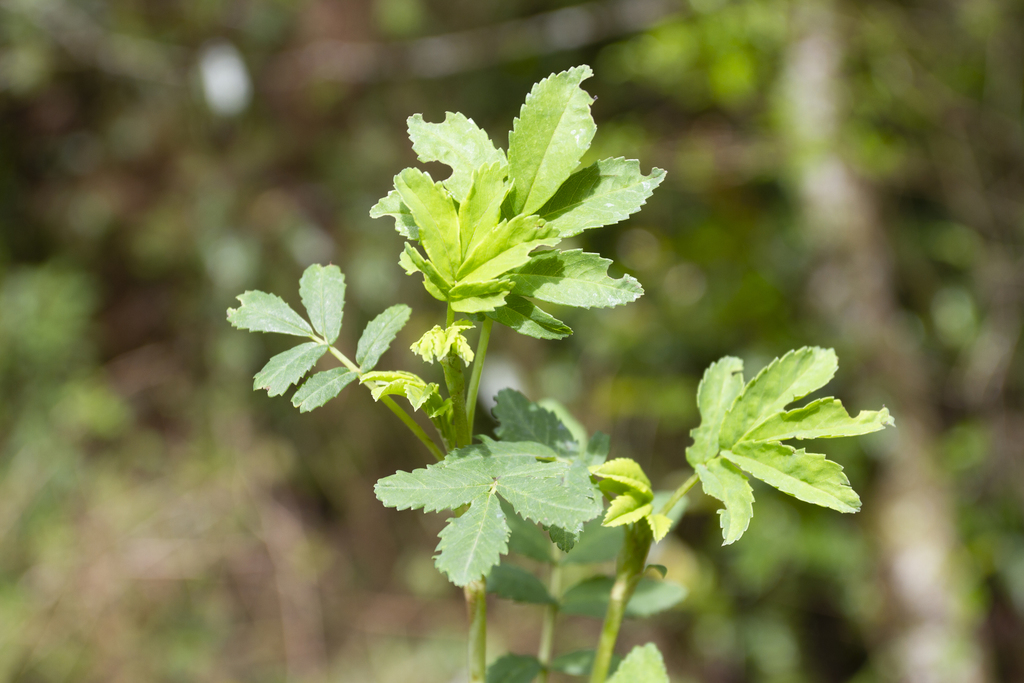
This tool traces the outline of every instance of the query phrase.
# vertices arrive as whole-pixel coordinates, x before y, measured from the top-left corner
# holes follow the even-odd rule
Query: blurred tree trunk
[[[816,252],[816,264],[810,278],[809,295],[814,306],[841,339],[864,376],[891,396],[898,429],[887,445],[876,490],[868,497],[876,531],[874,538],[888,594],[877,637],[883,660],[874,663],[881,677],[908,683],[979,683],[986,680],[986,669],[968,596],[969,586],[959,562],[953,508],[948,483],[935,463],[936,433],[939,423],[935,401],[937,394],[913,335],[898,308],[889,251],[874,192],[860,179],[840,155],[840,133],[844,120],[843,81],[844,33],[838,8],[832,0],[800,2],[793,16],[794,35],[786,55],[782,119],[790,149],[793,184],[806,236]]]

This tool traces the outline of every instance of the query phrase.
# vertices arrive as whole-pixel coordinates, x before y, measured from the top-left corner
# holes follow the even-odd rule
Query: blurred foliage
[[[707,363],[729,352],[756,368],[785,349],[810,344],[836,347],[843,361],[835,391],[853,411],[886,399],[899,425],[900,407],[855,340],[838,333],[814,306],[816,247],[802,223],[784,71],[798,11],[814,0],[711,0],[635,4],[665,10],[644,21],[614,14],[613,30],[587,33],[620,4],[413,0],[165,3],[8,0],[0,3],[0,620],[0,679],[15,681],[451,681],[462,663],[462,599],[432,569],[429,557],[442,518],[391,514],[373,499],[372,484],[380,476],[421,465],[425,453],[362,393],[351,392],[308,416],[250,389],[251,377],[278,342],[232,331],[222,314],[244,288],[288,293],[307,264],[336,262],[349,277],[348,335],[394,300],[412,304],[414,316],[391,353],[395,367],[411,362],[408,345],[438,320],[437,306],[396,266],[401,237],[366,214],[399,169],[415,163],[404,135],[407,115],[464,111],[493,134],[501,130],[535,80],[575,64],[591,63],[598,130],[591,156],[625,156],[670,170],[667,181],[633,220],[577,238],[578,245],[611,255],[648,290],[638,303],[608,312],[556,311],[577,333],[559,343],[496,334],[494,364],[535,399],[551,394],[612,436],[613,455],[634,458],[658,481],[682,482],[697,379]],[[939,4],[874,0],[841,3],[843,125],[834,134],[843,157],[877,197],[903,333],[926,371],[938,442],[934,459],[953,491],[963,580],[992,681],[1024,678],[1024,356],[1019,349],[1024,245],[1024,5],[1015,0]],[[893,675],[882,653],[888,608],[870,510],[884,487],[884,443],[867,438],[832,447],[866,504],[856,518],[807,508],[761,486],[755,489],[760,514],[741,543],[722,549],[714,503],[697,495],[681,525],[652,558],[690,589],[686,602],[650,627],[625,628],[622,648],[657,639],[676,681],[889,681]],[[536,647],[533,612],[503,604],[493,609],[493,652]],[[501,37],[486,68],[460,58],[450,31]],[[595,624],[568,616],[555,654],[591,645]],[[557,9],[542,40],[517,44],[516,21]],[[422,66],[448,64],[440,79],[413,77],[414,55]]]

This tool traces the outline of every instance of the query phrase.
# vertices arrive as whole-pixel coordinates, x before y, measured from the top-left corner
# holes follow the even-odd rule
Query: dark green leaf
[[[543,668],[536,657],[512,654],[507,654],[495,661],[488,667],[486,683],[531,683]]]
[[[503,389],[498,393],[493,413],[499,424],[495,431],[496,435],[504,441],[534,441],[545,445],[562,454],[577,452],[578,446],[569,430],[554,413],[532,402],[521,393],[512,389]]]
[[[487,578],[486,588],[489,593],[493,593],[502,598],[522,603],[537,604],[551,604],[556,603],[541,581],[531,573],[517,566],[504,563],[492,568]]]
[[[577,544],[563,561],[569,563],[585,564],[606,562],[615,559],[622,547],[625,531],[624,527],[605,527],[598,519],[586,524]]]
[[[524,556],[540,562],[549,563],[553,562],[551,543],[537,525],[522,519],[509,504],[503,501],[502,508],[511,531],[508,543],[510,552]]]

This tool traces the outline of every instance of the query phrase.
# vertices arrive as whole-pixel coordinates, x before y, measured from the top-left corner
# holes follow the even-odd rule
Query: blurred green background
[[[352,348],[364,322],[395,301],[414,305],[414,317],[381,367],[420,368],[407,347],[442,314],[396,263],[402,240],[388,221],[366,215],[402,167],[415,164],[403,123],[414,112],[438,122],[449,109],[473,117],[502,146],[524,96],[535,80],[578,63],[591,63],[598,135],[589,157],[625,156],[669,170],[667,180],[634,219],[577,238],[643,282],[647,296],[622,310],[559,312],[577,333],[563,342],[540,342],[500,329],[492,342],[490,387],[514,382],[532,398],[554,396],[669,486],[683,479],[698,377],[709,362],[729,353],[745,358],[749,374],[788,348],[811,344],[836,347],[842,367],[830,389],[852,410],[888,405],[899,428],[830,448],[864,499],[863,513],[850,517],[800,504],[761,485],[751,528],[737,545],[721,549],[715,504],[698,492],[680,528],[658,548],[658,559],[692,594],[679,608],[652,621],[626,623],[619,651],[651,639],[661,646],[675,682],[1024,682],[1024,355],[1020,348],[1024,286],[1024,4],[1018,0],[602,0],[591,2],[392,0],[0,0],[0,681],[454,682],[462,675],[464,617],[460,594],[433,570],[430,558],[443,518],[383,509],[371,492],[377,477],[425,463],[426,452],[362,391],[351,389],[319,411],[301,416],[285,400],[250,391],[252,376],[280,343],[229,328],[224,311],[243,289],[264,288],[297,302],[297,277],[310,262],[337,263],[350,280],[342,347]],[[535,610],[494,602],[490,653],[535,651],[540,616]],[[555,654],[592,643],[598,623],[566,618]]]

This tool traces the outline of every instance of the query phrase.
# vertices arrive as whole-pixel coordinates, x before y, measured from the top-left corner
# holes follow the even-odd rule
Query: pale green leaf
[[[841,466],[819,454],[810,453],[784,444],[769,442],[738,442],[732,451],[722,451],[722,456],[751,475],[780,490],[804,501],[846,513],[856,512],[861,506],[860,499],[850,486]]]
[[[506,182],[507,171],[501,164],[496,163],[473,170],[472,185],[467,196],[460,203],[458,214],[460,229],[461,251],[464,260],[474,246],[500,223],[502,204],[509,190],[509,186]]]
[[[652,512],[651,496],[645,496],[633,491],[628,491],[619,494],[614,498],[606,509],[606,513],[603,522],[604,526],[621,526],[641,520]]]
[[[804,407],[772,415],[742,437],[742,441],[781,441],[795,438],[800,439],[834,438],[854,436],[875,432],[893,424],[889,411],[884,408],[879,411],[862,411],[854,418],[848,414],[840,401],[834,398],[824,398],[812,402]]]
[[[380,358],[388,349],[398,333],[404,326],[408,320],[412,310],[404,304],[398,304],[388,308],[368,323],[359,340],[356,353],[356,361],[363,373],[372,370],[376,365]]]
[[[617,458],[591,468],[591,473],[595,475],[622,485],[627,488],[610,488],[609,490],[617,492],[632,489],[645,495],[648,503],[653,497],[650,481],[638,463],[629,458]]]
[[[668,516],[657,513],[646,515],[645,518],[652,532],[654,542],[656,543],[662,540],[668,533],[671,529],[673,522]]]
[[[737,398],[723,420],[720,436],[720,447],[727,450],[748,431],[770,416],[781,411],[790,403],[822,387],[830,381],[837,368],[837,359],[834,350],[815,347],[805,347],[786,354],[766,367],[748,384]]]
[[[401,196],[403,203],[408,206],[419,228],[419,240],[434,265],[447,280],[454,281],[454,275],[461,261],[461,252],[458,220],[454,202],[441,185],[434,183],[429,175],[414,168],[407,168],[395,177],[395,186]]]
[[[259,291],[247,291],[237,297],[242,304],[239,308],[227,310],[227,319],[234,327],[255,332],[271,332],[306,337],[313,335],[313,330],[306,321],[278,296]]]
[[[445,461],[409,472],[399,471],[378,481],[374,489],[376,496],[385,506],[400,509],[422,509],[427,512],[433,512],[460,507],[482,496],[488,496],[493,482],[493,477],[486,471],[480,468],[465,467],[459,468],[445,468]]]
[[[576,167],[593,139],[596,129],[590,110],[592,99],[580,86],[581,82],[592,75],[591,69],[584,65],[551,76],[537,83],[529,93],[509,136],[509,174],[513,181],[512,206],[514,214],[533,214],[548,201]]]
[[[404,250],[400,257],[399,263],[408,274],[419,272],[425,276],[424,285],[429,294],[444,302],[452,285],[437,269],[432,263],[424,258],[417,249],[407,242],[404,246]]]
[[[453,464],[458,461],[475,461],[481,467],[496,476],[507,471],[510,467],[522,465],[533,465],[537,460],[548,461],[555,461],[559,454],[544,444],[528,441],[513,442],[509,441],[497,441],[485,436],[479,436],[480,442],[452,451],[446,458],[445,463]]]
[[[587,229],[618,223],[639,210],[665,177],[665,170],[655,168],[647,177],[641,173],[638,161],[616,158],[599,161],[572,174],[559,188],[553,197],[537,213],[564,237],[573,236]]]
[[[536,604],[552,604],[556,602],[549,593],[542,582],[529,571],[514,565],[502,563],[493,568],[487,578],[486,585],[487,592],[495,594],[499,597],[521,603]]]
[[[531,683],[542,670],[542,665],[535,657],[515,654],[506,654],[488,666],[486,678],[486,683]]]
[[[565,251],[550,251],[535,255],[524,265],[506,276],[514,282],[513,294],[562,305],[585,308],[618,306],[635,301],[643,294],[643,289],[637,280],[628,275],[615,279],[608,276],[607,271],[611,261],[596,254],[575,250]]]
[[[536,216],[518,216],[508,221],[503,221],[485,234],[477,234],[477,240],[469,250],[464,261],[458,269],[457,278],[459,282],[480,282],[496,278],[528,262],[532,251],[542,246],[555,246],[561,239],[555,231],[545,226],[543,221]]]
[[[435,566],[448,577],[451,582],[460,587],[485,576],[499,561],[501,555],[507,552],[507,540],[509,529],[496,496],[485,493],[473,501],[468,510],[460,517],[453,517],[440,534],[440,542],[437,548],[438,554],[435,559]]]
[[[686,457],[691,466],[704,463],[717,456],[719,449],[719,436],[723,419],[736,398],[742,392],[744,384],[742,359],[727,356],[710,365],[705,372],[698,388],[697,402],[701,418],[700,426],[690,431],[695,443],[686,449]]]
[[[490,280],[482,282],[466,282],[458,284],[448,292],[448,300],[454,310],[463,313],[484,313],[492,311],[504,305],[505,300],[512,287],[511,280]]]
[[[734,465],[719,458],[715,458],[695,467],[705,493],[723,502],[726,507],[720,511],[720,524],[723,531],[724,545],[728,545],[739,539],[746,530],[752,517],[753,493],[747,479]]]
[[[313,264],[306,269],[300,280],[300,296],[315,330],[321,334],[329,344],[333,344],[339,334],[342,322],[346,286],[345,277],[337,266],[332,265],[324,266]]]
[[[549,669],[574,676],[590,676],[596,652],[595,650],[580,650],[558,656],[550,662]],[[609,675],[614,674],[621,662],[621,657],[613,654],[611,664],[609,668]]]
[[[273,356],[260,372],[255,375],[253,390],[266,389],[269,396],[275,396],[283,394],[291,385],[299,381],[316,363],[327,351],[327,346],[314,342],[309,342],[295,347],[289,350]]]
[[[389,216],[395,220],[395,226],[398,233],[407,239],[419,240],[419,230],[411,211],[402,201],[401,196],[397,190],[392,190],[374,206],[370,210],[370,218],[377,218]]]
[[[303,413],[308,412],[323,405],[338,395],[340,391],[357,378],[357,374],[345,368],[336,368],[317,373],[310,377],[296,392],[292,398],[292,404]]]
[[[561,339],[572,334],[572,330],[561,321],[547,313],[525,298],[510,294],[505,299],[504,305],[486,313],[488,317],[499,323],[511,328],[524,335],[540,339]]]
[[[517,512],[525,518],[533,520],[547,526],[555,525],[570,530],[597,516],[601,511],[601,503],[596,487],[592,484],[585,468],[572,466],[566,462],[538,463],[514,468],[496,478],[497,492],[514,507]]]
[[[625,616],[636,618],[648,617],[672,608],[679,604],[687,595],[686,588],[674,582],[647,577],[640,579],[634,592],[625,609]],[[562,597],[560,611],[565,613],[601,619],[605,616],[614,579],[606,576],[595,576],[584,580],[567,590]]]
[[[503,441],[531,441],[541,443],[562,454],[569,454],[578,451],[578,446],[569,430],[554,413],[532,402],[521,393],[513,389],[502,389],[497,395],[493,414],[499,423],[494,433]]]
[[[444,122],[435,124],[425,122],[419,113],[408,118],[408,131],[419,160],[423,162],[440,162],[452,168],[452,175],[443,183],[457,201],[462,202],[470,191],[472,172],[485,164],[506,165],[504,151],[495,147],[486,133],[470,119],[459,113],[447,112]]]
[[[621,663],[615,675],[608,679],[606,683],[671,683],[661,654],[653,643],[649,643],[643,646],[636,646]]]

